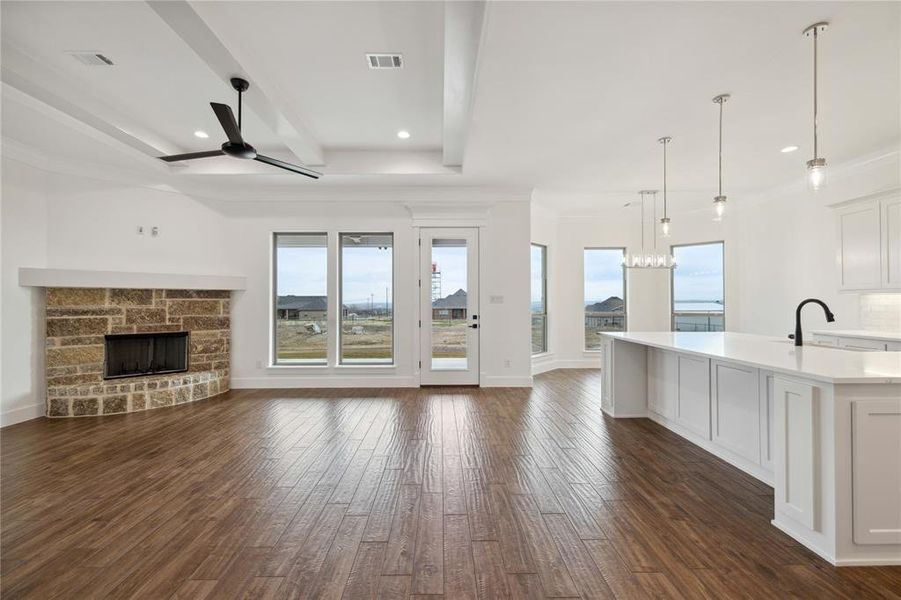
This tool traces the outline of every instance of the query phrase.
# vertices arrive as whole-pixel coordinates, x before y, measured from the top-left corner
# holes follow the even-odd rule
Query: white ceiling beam
[[[265,62],[256,60],[233,38],[225,44],[215,32],[224,28],[215,12],[217,3],[189,3],[183,0],[148,0],[148,4],[173,31],[219,76],[228,84],[230,78],[237,76],[245,78],[252,84],[244,96],[248,107],[275,133],[298,160],[308,166],[320,166],[324,164],[323,150],[291,106],[283,100]]]
[[[478,58],[485,15],[485,2],[479,1],[445,2],[444,76],[443,159],[444,164],[450,166],[458,166],[462,165],[464,151],[468,135]]]
[[[6,101],[17,102],[34,110],[50,120],[101,143],[116,151],[134,158],[139,165],[157,172],[167,172],[171,170],[169,166],[158,160],[159,150],[136,137],[40,87],[5,67],[2,71],[2,95]]]
[[[96,112],[84,109],[72,98],[64,98],[46,88],[40,81],[52,77],[58,77],[58,73],[48,73],[44,67],[8,43],[4,43],[2,48],[3,56],[3,67],[0,71],[0,78],[4,85],[4,93],[35,109],[54,120],[139,159],[159,170],[167,170],[156,158],[172,149],[154,139],[149,144],[142,132],[130,132],[115,124],[115,120],[124,121],[114,109],[103,114],[111,115],[110,119],[101,118]]]

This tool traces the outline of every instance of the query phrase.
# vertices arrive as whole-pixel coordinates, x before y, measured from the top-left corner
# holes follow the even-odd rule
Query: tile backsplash
[[[901,331],[901,294],[860,294],[860,322],[862,329],[877,331]]]

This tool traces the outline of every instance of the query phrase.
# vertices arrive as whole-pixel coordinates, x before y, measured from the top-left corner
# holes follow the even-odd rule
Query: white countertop
[[[840,337],[849,337],[854,338],[893,342],[901,342],[901,332],[876,331],[860,330],[815,330],[810,332],[811,334]]]
[[[616,339],[683,353],[705,356],[832,383],[901,383],[901,352],[861,352],[828,347],[814,346],[795,347],[791,340],[746,334],[726,332],[606,332],[602,335]]]

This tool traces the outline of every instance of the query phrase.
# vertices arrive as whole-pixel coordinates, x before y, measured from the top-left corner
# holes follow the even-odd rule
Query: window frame
[[[598,353],[602,351],[602,348],[587,349],[587,339],[585,333],[585,306],[586,272],[585,261],[586,251],[591,250],[620,250],[623,258],[625,258],[627,249],[625,246],[588,246],[583,247],[582,258],[582,286],[581,301],[582,326],[581,328],[583,341],[582,346],[582,351],[588,353]],[[624,308],[623,317],[623,332],[628,331],[629,318],[628,317],[628,300],[627,277],[627,270],[625,266],[621,264],[623,295],[623,304]]]
[[[710,241],[678,244],[672,244],[670,247],[671,256],[675,256],[675,249],[678,248],[719,244],[722,248],[722,273],[723,307],[722,315],[723,323],[723,331],[726,332],[726,308],[727,304],[726,283],[726,255],[725,240],[714,240]],[[674,288],[676,267],[670,270],[670,331],[675,333],[675,321],[676,317]]]
[[[532,349],[531,356],[534,357],[549,353],[548,326],[548,274],[547,269],[548,245],[532,242],[530,245],[530,254],[532,248],[539,248],[541,251],[541,280],[542,290],[541,295],[543,312],[539,313],[530,312],[531,315],[539,314],[543,316],[543,348],[537,352]],[[532,347],[530,334],[530,348]],[[531,264],[531,253],[530,255],[530,266]],[[530,283],[531,281],[531,272],[530,274]]]
[[[337,321],[335,344],[336,348],[335,361],[335,367],[395,367],[397,358],[396,337],[396,314],[395,309],[396,285],[396,236],[394,230],[390,231],[338,231],[337,236],[337,275],[336,279],[337,293]],[[344,317],[342,308],[343,304],[343,266],[344,260],[342,240],[346,236],[391,236],[391,336],[391,361],[357,360],[346,362],[343,356],[342,348],[343,344],[343,331]]]
[[[308,231],[272,231],[270,237],[271,273],[269,317],[270,333],[270,356],[269,367],[284,368],[321,368],[329,366],[329,350],[328,335],[326,341],[326,351],[324,360],[315,359],[300,361],[279,360],[278,353],[277,323],[278,319],[277,305],[278,299],[278,236],[325,236],[326,262],[326,323],[329,323],[329,293],[328,276],[330,264],[330,232],[319,230],[310,230]]]

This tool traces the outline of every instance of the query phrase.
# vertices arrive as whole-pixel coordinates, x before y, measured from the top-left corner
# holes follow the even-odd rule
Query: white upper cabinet
[[[839,288],[843,291],[901,290],[901,197],[897,194],[844,205],[837,209],[838,263]]]
[[[883,288],[901,289],[901,195],[885,198],[880,202],[881,210],[883,261]]]

